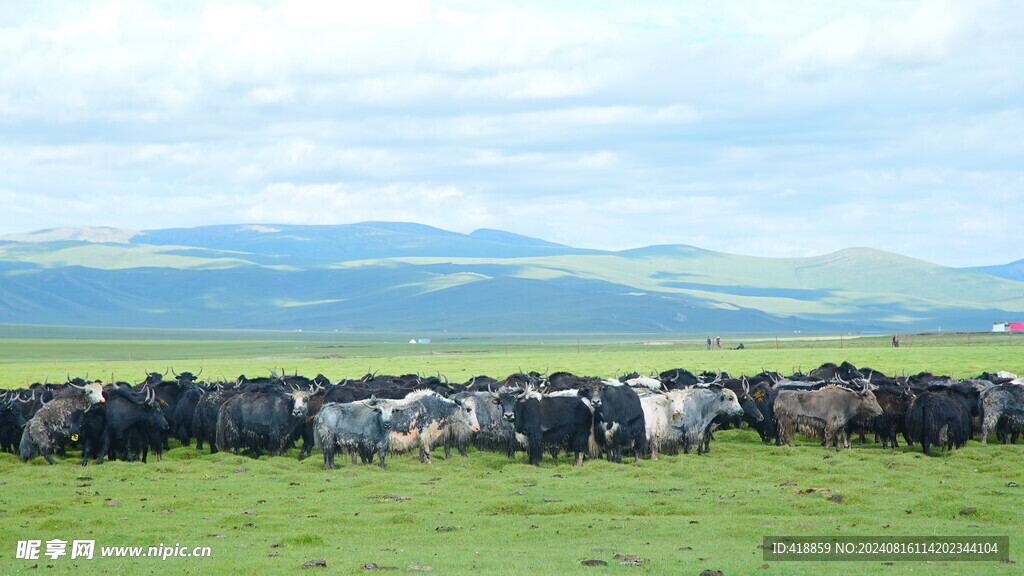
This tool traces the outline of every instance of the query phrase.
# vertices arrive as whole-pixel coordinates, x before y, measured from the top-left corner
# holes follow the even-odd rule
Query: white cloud
[[[372,220],[427,222],[451,229],[465,230],[467,224],[486,216],[487,210],[480,197],[456,186],[411,182],[397,182],[380,186],[358,185],[342,183],[307,185],[280,183],[268,186],[256,194],[237,196],[238,204],[242,207],[235,215],[243,221],[285,223],[336,224]]]
[[[0,186],[13,214],[6,231],[76,224],[75,218],[104,218],[104,224],[138,228],[140,222],[183,225],[286,218],[293,222],[409,219],[458,230],[500,228],[582,246],[613,248],[676,242],[753,254],[788,255],[866,244],[951,263],[1017,259],[1024,237],[1002,225],[997,244],[985,225],[1022,212],[1019,136],[1024,126],[1024,78],[1019,72],[1024,45],[1024,20],[1016,3],[916,1],[682,3],[660,0],[634,5],[449,0],[339,1],[271,0],[157,4],[100,1],[39,6],[27,2],[6,9],[0,42]]]
[[[981,4],[952,3],[945,0],[927,0],[917,3],[886,3],[863,9],[852,9],[848,4],[831,4],[833,9],[847,12],[831,19],[807,34],[785,45],[768,68],[769,74],[798,79],[807,79],[825,76],[840,76],[853,73],[861,74],[886,65],[917,66],[940,63],[950,57],[962,42],[976,34],[976,13],[984,9]]]
[[[613,152],[607,151],[600,151],[591,153],[585,153],[574,159],[562,164],[562,168],[570,170],[605,170],[616,166],[619,160],[618,155]]]
[[[471,152],[463,161],[466,165],[491,167],[496,166],[510,166],[534,164],[547,163],[553,159],[552,155],[536,153],[510,154],[500,150],[488,149],[478,149]]]
[[[13,85],[28,91],[49,91],[43,99],[15,97],[18,114],[32,115],[61,106],[84,114],[102,112],[110,95],[117,95],[116,108],[130,101],[137,112],[186,112],[224,98],[223,91],[239,87],[251,94],[251,104],[284,103],[304,104],[326,96],[331,103],[350,102],[390,106],[416,104],[418,98],[546,99],[588,95],[616,80],[604,73],[601,62],[617,54],[615,26],[587,14],[565,18],[533,7],[480,4],[470,12],[423,0],[383,0],[379,2],[286,0],[263,7],[243,2],[211,2],[195,13],[164,10],[155,5],[98,4],[81,17],[64,20],[58,10],[48,19],[1,31],[12,60],[1,65],[8,85],[0,93],[10,99]]]
[[[296,92],[293,86],[286,85],[280,86],[260,87],[252,89],[250,93],[250,97],[253,102],[258,105],[281,105],[293,103],[296,98]]]
[[[434,5],[433,11],[439,21],[447,23],[462,24],[472,24],[478,22],[479,18],[469,13],[449,8],[439,5]]]
[[[94,35],[109,39],[116,39],[120,34],[121,25],[120,21],[125,9],[124,5],[118,1],[108,4],[99,6],[92,9],[80,20],[67,23],[60,26],[51,32],[44,34],[45,38],[62,42],[75,40],[85,36]]]
[[[200,36],[219,42],[227,42],[239,39],[243,35],[256,31],[268,22],[268,14],[256,6],[241,3],[227,4],[220,2],[212,2],[203,12],[197,27]]]

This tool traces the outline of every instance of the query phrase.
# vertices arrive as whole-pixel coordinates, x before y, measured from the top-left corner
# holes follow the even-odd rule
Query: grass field
[[[392,456],[387,471],[341,462],[338,470],[325,471],[319,454],[299,463],[294,456],[254,459],[175,446],[160,462],[78,466],[75,452],[52,468],[38,458],[27,464],[0,453],[0,574],[169,574],[300,574],[304,561],[324,559],[328,568],[309,568],[313,574],[368,574],[367,563],[404,572],[413,566],[432,567],[435,574],[698,574],[705,569],[727,574],[1022,574],[1020,486],[1024,484],[1024,446],[979,445],[929,458],[914,449],[883,450],[874,444],[828,455],[814,441],[803,440],[796,448],[764,446],[751,430],[719,432],[708,456],[682,455],[622,466],[591,460],[579,468],[545,459],[540,469],[484,451],[424,466],[411,455]],[[85,374],[137,381],[149,370],[204,370],[204,377],[262,375],[272,368],[339,379],[368,372],[442,374],[457,382],[476,374],[503,375],[520,370],[566,370],[591,375],[681,367],[752,374],[764,368],[787,372],[845,360],[891,373],[929,371],[963,376],[1003,369],[1024,374],[1024,338],[982,333],[903,336],[900,349],[888,347],[888,336],[767,339],[749,335],[723,335],[726,347],[744,341],[746,350],[705,351],[701,338],[668,341],[663,336],[523,337],[433,335],[431,345],[407,345],[409,335],[191,333],[43,328],[31,335],[0,326],[0,388]],[[759,546],[764,535],[847,536],[1003,535],[1011,538],[1010,562],[980,562],[764,562]],[[102,546],[210,546],[209,558],[14,559],[17,540],[90,539]],[[639,566],[620,565],[616,555],[645,558]],[[584,559],[604,560],[608,566],[583,567]]]

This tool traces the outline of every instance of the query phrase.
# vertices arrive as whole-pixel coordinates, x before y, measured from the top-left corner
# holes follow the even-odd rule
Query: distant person
[[[892,337],[892,347],[897,348],[899,347],[899,339],[898,334],[894,334]]]
[[[743,343],[741,343],[734,349],[737,350],[741,350],[745,349],[745,347]]]
[[[707,337],[706,346],[706,350],[710,351],[712,348],[712,340],[710,336]]]
[[[716,345],[717,349],[722,349],[722,344],[721,337],[716,337]]]

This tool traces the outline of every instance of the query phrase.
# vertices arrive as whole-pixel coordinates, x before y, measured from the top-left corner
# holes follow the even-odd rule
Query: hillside
[[[503,232],[482,230],[466,235],[414,223],[366,222],[357,224],[336,226],[259,225],[237,225],[143,231],[129,239],[133,245],[184,246],[323,261],[335,261],[402,256],[439,256],[500,258],[577,253],[595,253]]]
[[[1012,280],[1019,281],[1024,281],[1024,258],[1004,265],[969,268],[970,270]]]
[[[0,323],[203,328],[521,332],[716,332],[874,331],[952,329],[985,330],[993,320],[1024,314],[1024,282],[972,270],[948,268],[882,251],[859,248],[808,258],[774,259],[725,254],[688,246],[659,246],[616,252],[580,249],[496,230],[480,230],[467,235],[411,223],[368,222],[341,226],[240,225],[136,231],[91,228],[57,229],[0,238]]]

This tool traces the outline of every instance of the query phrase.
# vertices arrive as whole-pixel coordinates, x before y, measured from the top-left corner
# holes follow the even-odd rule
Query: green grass
[[[750,574],[764,563],[757,547],[764,535],[1010,535],[1016,543],[1019,536],[1019,489],[1006,487],[1010,480],[1021,484],[1020,446],[977,445],[937,458],[918,458],[915,452],[887,451],[871,446],[833,455],[806,441],[795,449],[763,446],[749,430],[720,433],[710,455],[667,457],[657,462],[623,465],[589,461],[581,468],[546,461],[539,469],[493,454],[476,452],[426,467],[410,456],[393,457],[388,470],[344,464],[336,471],[324,471],[319,457],[299,463],[291,457],[255,460],[231,455],[200,455],[192,448],[173,448],[161,463],[139,464],[110,463],[82,469],[69,460],[53,468],[37,460],[27,465],[0,454],[0,469],[6,482],[0,504],[6,518],[0,564],[26,574],[31,563],[12,559],[14,542],[19,539],[96,539],[97,545],[148,546],[162,543],[212,547],[211,559],[59,560],[42,562],[62,571],[66,566],[141,575],[156,570],[244,574],[280,573],[296,569],[306,560],[326,559],[331,573],[353,574],[365,563],[404,568],[416,564],[433,566],[439,573],[464,574],[590,573],[579,562],[590,557],[610,561],[609,571],[622,570],[612,558],[615,553],[639,555],[650,560],[644,567],[652,573],[694,573],[713,568],[728,574]],[[763,574],[815,574],[850,570],[842,564],[775,562]],[[950,573],[950,568],[909,561],[894,568],[871,563],[856,564],[857,573]],[[958,573],[983,573],[995,564],[952,564]],[[845,497],[839,505],[826,499],[834,493]],[[958,515],[967,506],[978,509],[973,516]]]
[[[1014,574],[1019,565],[990,562],[930,564],[921,561],[882,563],[769,562],[767,569],[758,547],[764,535],[1008,535],[1019,563],[1021,489],[1007,483],[1024,484],[1023,447],[970,442],[964,449],[928,458],[915,449],[883,450],[874,444],[828,455],[813,440],[799,440],[796,448],[764,446],[751,430],[718,432],[710,454],[668,456],[636,465],[589,461],[579,468],[545,459],[540,469],[484,451],[424,466],[412,455],[391,456],[387,472],[339,460],[339,470],[325,471],[318,453],[301,463],[294,456],[255,459],[174,446],[160,462],[78,466],[75,452],[52,468],[39,458],[25,464],[6,453],[0,459],[0,574],[68,573],[73,569],[123,575],[169,573],[218,574],[296,573],[307,560],[326,559],[324,574],[366,574],[365,563],[388,567],[432,566],[435,574],[697,574],[706,569],[734,574]],[[334,379],[359,375],[366,371],[444,373],[454,381],[479,373],[502,375],[521,369],[570,370],[581,374],[612,375],[616,370],[715,369],[749,373],[846,360],[888,371],[972,374],[985,370],[1024,371],[1019,339],[998,335],[953,335],[904,337],[904,347],[893,350],[882,336],[821,340],[801,340],[743,339],[748,349],[706,352],[697,338],[659,345],[644,337],[574,337],[512,338],[507,347],[503,336],[439,342],[427,347],[337,337],[333,342],[314,335],[279,334],[275,339],[206,339],[4,340],[0,387],[54,375],[115,372],[137,382],[150,369],[204,370],[204,375],[258,374],[279,366],[309,375],[321,372]],[[211,546],[212,558],[53,560],[26,561],[13,559],[18,539],[95,539],[98,546]],[[649,560],[639,567],[620,566],[614,554],[634,554]],[[590,568],[580,564],[583,559],[606,560],[608,567]],[[841,493],[841,504],[827,499]]]
[[[727,371],[734,375],[759,373],[763,368],[788,373],[798,369],[806,372],[826,361],[852,363],[894,374],[913,374],[924,370],[964,377],[987,371],[1007,370],[1024,375],[1024,335],[983,333],[963,334],[903,335],[901,348],[891,349],[888,335],[767,338],[763,335],[723,335],[725,349],[744,342],[745,350],[704,350],[703,336],[667,340],[664,335],[506,335],[413,334],[433,337],[430,345],[408,345],[409,334],[358,335],[339,333],[305,332],[97,329],[101,337],[90,339],[89,329],[68,327],[32,328],[32,338],[14,338],[18,333],[10,326],[0,326],[0,342],[4,363],[0,376],[0,387],[20,387],[36,381],[58,381],[69,374],[137,382],[149,371],[203,371],[206,378],[266,375],[270,369],[314,375],[321,372],[333,380],[362,376],[365,372],[435,374],[440,372],[455,382],[483,374],[500,377],[521,370],[553,371],[564,370],[587,375],[606,376],[633,371],[647,373],[681,367],[696,371]]]
[[[228,268],[253,265],[240,253],[235,257],[223,257],[222,253],[216,254],[197,248],[139,245],[122,245],[75,243],[61,243],[48,250],[39,250],[47,245],[26,243],[9,245],[0,248],[0,255],[4,260],[37,264],[44,267],[82,266],[110,270],[127,269],[143,267],[161,267],[181,269],[201,269]],[[193,253],[193,256],[184,256],[173,252]]]

